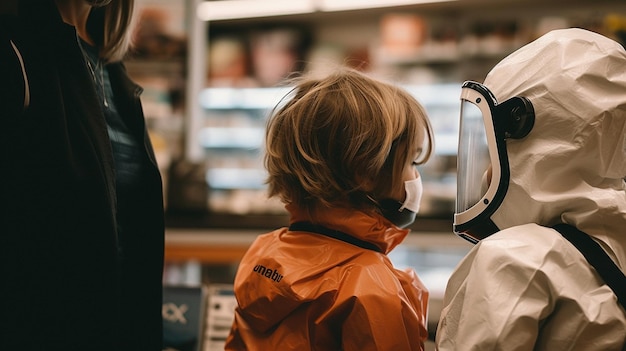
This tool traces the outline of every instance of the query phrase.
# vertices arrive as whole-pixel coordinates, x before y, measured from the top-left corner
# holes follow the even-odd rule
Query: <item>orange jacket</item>
[[[257,350],[262,351],[281,350],[343,350],[347,351],[386,350],[422,350],[427,336],[426,328],[428,292],[414,272],[396,270],[386,255],[405,238],[409,231],[394,226],[381,216],[348,209],[334,209],[314,214],[318,224],[344,233],[374,245],[380,252],[364,248],[320,234],[282,228],[258,237],[242,259],[235,280],[235,291],[238,303],[234,322],[226,344],[226,350]],[[286,206],[291,214],[291,223],[309,221],[306,215],[293,206]]]

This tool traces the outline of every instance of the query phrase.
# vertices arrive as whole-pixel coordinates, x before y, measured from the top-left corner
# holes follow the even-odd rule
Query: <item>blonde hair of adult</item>
[[[103,7],[103,9],[94,9],[96,10],[104,10],[103,29],[97,28],[103,32],[97,34],[102,37],[102,42],[100,56],[107,62],[111,62],[120,61],[124,58],[130,47],[132,34],[131,27],[133,23],[134,0],[83,0],[95,7]],[[0,0],[0,14],[16,14],[20,0]]]
[[[104,6],[104,27],[102,35],[103,40],[101,48],[100,55],[106,62],[113,62],[122,60],[130,48],[132,32],[131,27],[133,23],[134,0],[112,0]],[[107,0],[90,0],[89,3],[95,3],[97,7],[99,3],[106,3]]]
[[[433,152],[434,142],[432,128],[424,108],[413,96],[398,86],[375,79],[353,69],[341,68],[325,77],[303,76],[292,80],[295,87],[274,110],[267,123],[264,161],[268,174],[269,197],[277,196],[285,203],[295,203],[310,210],[320,206],[346,206],[358,208],[375,208],[376,202],[401,185],[402,173],[407,164],[414,162],[420,164],[428,160]]]

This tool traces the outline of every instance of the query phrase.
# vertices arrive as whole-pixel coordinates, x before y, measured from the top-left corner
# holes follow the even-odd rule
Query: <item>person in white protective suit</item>
[[[568,224],[587,234],[598,243],[622,272],[626,269],[626,75],[626,52],[618,42],[587,30],[571,28],[552,31],[512,53],[493,68],[482,83],[464,82],[461,95],[461,129],[459,141],[457,199],[454,228],[458,235],[476,244],[456,268],[447,285],[436,340],[438,350],[551,350],[605,351],[622,349],[626,343],[626,315],[615,294],[577,248],[551,227],[560,223]]]

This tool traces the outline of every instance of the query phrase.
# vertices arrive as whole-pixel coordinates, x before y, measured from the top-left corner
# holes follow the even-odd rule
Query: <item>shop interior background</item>
[[[506,55],[550,30],[568,27],[581,27],[601,33],[624,44],[626,40],[626,3],[618,0],[553,0],[438,0],[434,1],[380,0],[365,1],[343,0],[232,0],[210,1],[186,0],[137,0],[135,47],[126,64],[130,74],[145,89],[142,98],[151,136],[163,176],[167,214],[165,283],[169,286],[214,287],[232,284],[238,261],[255,236],[287,224],[286,212],[279,201],[266,199],[262,153],[265,121],[268,114],[289,87],[283,84],[285,78],[307,72],[322,74],[336,65],[347,65],[405,86],[426,108],[435,130],[436,154],[420,171],[424,179],[424,196],[420,214],[407,241],[390,255],[396,266],[413,266],[431,292],[430,329],[435,328],[440,301],[449,273],[471,246],[451,233],[456,183],[456,162],[460,84],[466,80],[482,81],[489,70]]]

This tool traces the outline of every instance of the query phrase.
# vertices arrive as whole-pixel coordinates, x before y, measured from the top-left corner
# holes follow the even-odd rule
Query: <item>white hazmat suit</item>
[[[524,139],[507,139],[510,180],[503,202],[491,217],[500,231],[479,242],[456,268],[448,283],[436,339],[438,350],[545,350],[554,351],[563,350],[598,351],[621,350],[626,341],[626,314],[614,294],[578,250],[550,226],[561,222],[570,224],[592,236],[624,272],[626,265],[626,140],[626,53],[620,44],[590,31],[574,28],[552,31],[510,55],[492,69],[484,83],[500,102],[516,95],[526,97],[532,102],[536,117],[534,127]]]

